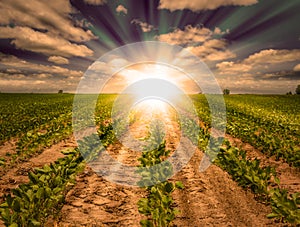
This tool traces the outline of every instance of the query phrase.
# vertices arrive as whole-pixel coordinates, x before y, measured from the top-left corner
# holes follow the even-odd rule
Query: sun
[[[134,66],[129,68],[123,75],[127,82],[129,89],[129,93],[133,94],[137,100],[145,99],[146,98],[151,100],[170,101],[174,100],[180,94],[184,92],[180,87],[180,77],[182,73],[166,65],[159,64],[153,63],[147,63],[145,64],[138,64]]]
[[[171,100],[173,99],[180,94],[180,92],[176,85],[166,80],[155,78],[151,78],[150,76],[150,78],[139,80],[135,82],[135,86],[133,86],[132,92],[137,99],[145,99],[143,98],[162,100]]]
[[[179,69],[169,65],[157,62],[142,62],[123,68],[114,75],[106,84],[103,90],[103,93],[122,93],[129,86],[140,81],[147,80],[147,84],[140,83],[140,88],[134,88],[137,90],[130,93],[135,93],[138,96],[143,96],[146,94],[154,94],[154,93],[158,96],[168,98],[176,96],[178,92],[187,94],[188,93],[198,93],[198,88],[194,81],[185,73]],[[157,80],[163,80],[174,85],[173,87],[163,87],[159,85],[160,81]],[[153,81],[148,80],[153,78]]]

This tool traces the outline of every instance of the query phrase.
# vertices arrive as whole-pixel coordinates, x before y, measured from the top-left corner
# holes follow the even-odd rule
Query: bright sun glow
[[[179,93],[199,93],[198,88],[194,81],[188,76],[184,72],[170,66],[158,63],[152,62],[146,62],[132,65],[122,69],[122,70],[115,74],[105,86],[102,93],[119,93],[125,90],[129,86],[133,84],[143,80],[154,79],[152,83],[145,84],[138,89],[134,93],[139,96],[143,96],[150,93],[154,95],[153,92],[154,90],[158,96],[162,96],[167,98],[176,96]],[[162,88],[159,84],[158,80],[163,80],[174,85],[176,87],[175,89],[170,86]],[[151,90],[151,92],[148,91]]]
[[[159,113],[164,114],[167,112],[168,108],[168,104],[161,100],[152,98],[148,98],[148,99],[143,100],[136,105],[134,109],[135,109],[140,112],[147,113],[151,114],[152,116],[155,112],[156,114]]]
[[[131,74],[127,74],[126,78],[130,85],[129,93],[134,94],[137,101],[147,98],[148,100],[150,97],[153,103],[155,100],[161,100],[170,101],[176,99],[176,96],[183,92],[179,87],[176,79],[178,72],[170,67],[158,64],[142,64],[134,67],[134,71],[130,70]]]
[[[140,99],[153,97],[153,100],[157,99],[166,100],[170,100],[172,99],[180,93],[178,88],[173,84],[172,85],[169,81],[158,79],[154,79],[148,78],[150,79],[140,80],[136,82],[137,85],[132,92],[136,97],[138,100]]]

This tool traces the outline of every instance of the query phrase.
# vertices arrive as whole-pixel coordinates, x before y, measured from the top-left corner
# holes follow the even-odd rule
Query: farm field
[[[96,139],[100,138],[104,147],[96,147],[92,152],[84,149],[86,143],[95,141],[95,134],[91,134],[85,138],[79,146],[73,135],[72,114],[74,94],[0,94],[0,207],[2,220],[0,226],[166,226],[295,226],[300,223],[300,96],[293,95],[225,95],[227,121],[225,138],[219,153],[211,166],[205,172],[199,172],[200,163],[203,157],[211,157],[203,152],[209,143],[211,124],[210,109],[204,95],[191,95],[198,116],[198,120],[184,119],[180,122],[173,108],[169,106],[149,111],[145,115],[143,106],[130,114],[129,128],[125,127],[115,133],[111,116],[112,107],[117,95],[101,95],[96,105],[94,122],[97,126]],[[113,159],[130,166],[140,166],[140,187],[126,185],[126,170],[120,175],[102,177],[94,171],[98,169],[92,164],[110,165],[101,155],[105,148]],[[173,174],[174,168],[165,160],[174,153],[183,137],[182,148],[189,155],[191,145],[184,139],[195,136],[193,124],[198,124],[200,128],[193,143],[197,149],[188,162],[179,172]],[[147,152],[130,149],[121,143],[131,142],[130,135],[141,143],[131,143],[131,148],[138,148],[140,144],[148,148]],[[163,164],[153,173],[151,167],[159,164]],[[118,183],[113,182],[113,176],[117,179]],[[169,179],[162,182],[158,179]]]

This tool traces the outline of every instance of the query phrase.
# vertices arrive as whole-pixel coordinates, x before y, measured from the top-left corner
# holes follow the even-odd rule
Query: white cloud
[[[238,6],[245,6],[252,5],[258,3],[258,0],[191,0],[182,0],[178,1],[170,0],[160,0],[159,10],[160,9],[167,9],[171,11],[187,9],[189,9],[193,11],[208,10],[213,10],[218,8],[222,6],[231,6],[229,5]]]
[[[57,66],[53,66],[38,64],[36,64],[23,60],[11,55],[5,55],[0,53],[0,91],[3,92],[56,92],[60,89],[63,89],[65,91],[74,92],[84,72],[72,70],[65,68]]]
[[[219,74],[239,74],[243,73],[248,72],[252,69],[252,66],[247,64],[239,63],[235,63],[231,61],[225,61],[227,62],[222,62],[217,64],[216,67],[218,68]]]
[[[216,65],[221,75],[222,74],[238,74],[242,72],[262,72],[267,71],[280,64],[284,64],[290,62],[298,61],[300,58],[300,50],[298,49],[288,50],[284,49],[280,50],[268,49],[270,50],[262,50],[249,56],[245,59],[241,61],[237,62],[222,62]],[[294,71],[298,70],[295,70],[296,66],[295,65]],[[267,77],[271,77],[268,74]]]
[[[294,71],[289,70],[282,70],[285,66],[288,69],[292,62],[297,62],[299,58],[299,54],[300,50],[296,49],[292,50],[275,50],[271,49],[269,50],[262,50],[249,56],[243,60],[235,62],[231,61],[225,61],[216,65],[217,69],[218,69],[215,74],[220,85],[224,88],[229,88],[235,93],[275,93],[285,93],[294,90],[295,84],[300,83],[299,75],[297,69],[300,69],[300,63],[294,67]],[[281,70],[277,71],[278,65]]]
[[[298,71],[296,72],[300,71],[300,64],[297,64],[293,69],[293,71]]]
[[[226,40],[222,39],[217,39],[213,37],[227,33],[229,31],[223,32],[220,28],[216,27],[213,31],[207,28],[199,26],[194,27],[188,24],[183,30],[176,29],[172,32],[165,34],[160,35],[156,37],[157,40],[175,45],[182,45],[187,46],[187,49],[205,61],[219,61],[227,59],[235,58],[236,56],[234,53],[227,49],[228,44]]]
[[[122,5],[118,5],[116,9],[117,14],[118,13],[122,13],[121,12],[125,14],[129,13],[128,12],[127,8],[126,8]]]
[[[158,36],[156,36],[156,39],[160,41],[169,43],[170,44],[181,45],[197,43],[206,41],[208,39],[213,35],[213,33],[210,29],[198,26],[194,27],[190,25],[188,25],[183,29],[185,30],[176,29],[172,32],[166,34],[162,34]]]
[[[0,72],[0,91],[3,92],[57,92],[61,89],[68,92],[74,92],[79,81],[79,78],[70,79],[66,80],[65,78],[54,78],[46,74],[34,74],[30,75],[16,74],[6,74]]]
[[[262,50],[259,52],[251,55],[246,59],[243,61],[247,64],[276,64],[284,62],[289,62],[296,61],[300,59],[300,49],[287,50],[287,49],[276,50],[272,49],[267,49],[269,50]]]
[[[48,59],[48,61],[58,64],[69,64],[69,60],[66,58],[59,56],[50,56]]]
[[[143,32],[146,32],[144,33],[152,31],[154,28],[154,26],[149,24],[145,22],[143,22],[138,19],[133,19],[131,22],[131,24],[134,24],[139,25]]]
[[[81,57],[93,55],[93,51],[88,48],[84,45],[75,44],[68,41],[58,36],[51,36],[50,34],[46,33],[39,32],[27,27],[20,27],[18,26],[13,28],[9,27],[0,27],[0,38],[13,39],[12,44],[14,44],[17,48],[31,51],[41,53],[47,55],[58,55],[67,57],[74,56],[81,56]]]
[[[70,19],[69,14],[73,12],[72,6],[69,1],[61,1],[55,0],[51,1],[39,0],[28,0],[24,1],[20,0],[2,0],[0,3],[0,23],[5,25],[12,24],[19,26],[25,26],[38,29],[45,30],[54,35],[58,35],[64,38],[72,41],[79,42],[87,41],[93,38],[95,38],[91,31],[85,31],[79,27],[75,27]]]
[[[53,74],[65,76],[69,77],[73,76],[74,77],[80,77],[84,74],[80,71],[78,71],[72,70],[58,66],[53,66],[38,64],[31,63],[11,55],[0,55],[0,70],[2,65],[3,70],[4,69],[10,69],[17,70],[23,74],[40,74],[44,73],[49,74]]]
[[[229,50],[226,49],[228,43],[224,40],[212,39],[213,40],[208,40],[201,45],[193,47],[188,47],[187,49],[205,61],[219,61],[227,59],[235,58],[236,56],[234,53]]]
[[[90,5],[102,5],[106,3],[106,0],[84,0],[84,2]]]

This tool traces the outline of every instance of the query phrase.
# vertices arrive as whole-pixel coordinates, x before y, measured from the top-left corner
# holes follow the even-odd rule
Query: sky
[[[142,41],[159,41],[185,48],[207,65],[215,77],[221,89],[230,89],[232,93],[283,94],[290,91],[294,93],[297,86],[300,82],[300,13],[300,0],[294,0],[185,0],[178,1],[170,0],[50,0],[0,0],[0,92],[40,92],[45,93],[62,91],[67,92],[75,92],[82,77],[91,64],[108,52],[124,45]],[[122,87],[129,83],[125,76],[123,80],[115,79],[111,86],[115,88]]]

